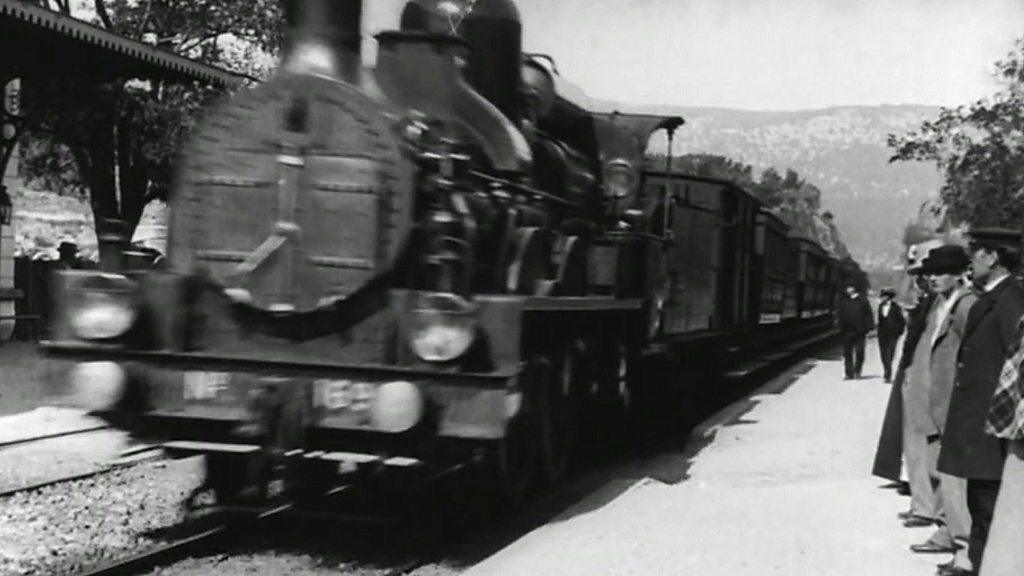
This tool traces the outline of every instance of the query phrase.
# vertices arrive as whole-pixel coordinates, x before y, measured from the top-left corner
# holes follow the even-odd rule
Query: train
[[[533,489],[557,484],[568,474],[582,440],[602,431],[680,417],[705,386],[749,373],[771,352],[832,331],[835,301],[844,284],[867,281],[854,261],[836,259],[811,238],[801,238],[751,194],[732,182],[674,172],[671,143],[684,118],[592,110],[584,92],[564,79],[550,57],[522,52],[522,23],[513,0],[409,0],[398,30],[377,34],[379,53],[373,70],[360,64],[362,0],[286,0],[283,60],[272,78],[230,97],[205,115],[180,161],[170,205],[167,254],[160,268],[137,266],[116,233],[101,234],[104,270],[64,270],[55,276],[48,353],[75,361],[67,376],[83,405],[132,433],[158,442],[171,453],[205,455],[207,484],[221,503],[240,504],[329,490],[365,473],[429,475],[457,467],[472,468],[477,487],[499,501],[518,502]],[[665,134],[665,155],[647,155],[655,133]]]

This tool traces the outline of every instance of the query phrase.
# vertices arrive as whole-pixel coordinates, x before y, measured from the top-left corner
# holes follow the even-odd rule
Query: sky
[[[524,27],[524,51],[554,55],[563,76],[582,87],[591,97],[633,104],[669,104],[769,110],[794,110],[841,105],[913,104],[959,105],[992,93],[999,87],[992,78],[993,64],[1012,50],[1015,38],[1024,35],[1024,0],[517,0]],[[367,0],[363,26],[370,33],[395,26],[402,0]]]

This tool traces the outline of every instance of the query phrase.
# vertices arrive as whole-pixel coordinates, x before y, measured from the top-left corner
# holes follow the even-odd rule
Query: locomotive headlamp
[[[108,361],[99,361],[81,363],[73,367],[69,375],[69,381],[75,404],[90,411],[102,411],[111,409],[120,401],[125,389],[126,379],[125,372],[118,364]]]
[[[409,336],[409,343],[416,356],[427,362],[445,362],[453,360],[465,354],[475,340],[477,325],[476,309],[472,304],[460,296],[449,293],[428,293],[420,296],[419,302],[411,312],[411,328]]]
[[[113,338],[123,334],[134,324],[137,314],[133,300],[135,288],[134,282],[123,276],[114,274],[100,274],[85,278],[78,287],[77,291],[69,306],[69,322],[76,335],[83,339],[99,340]]]
[[[377,389],[370,406],[371,421],[375,428],[388,432],[403,432],[415,426],[422,417],[424,409],[424,403],[422,394],[417,386],[407,381],[393,381],[380,385]]]
[[[605,183],[605,195],[610,198],[619,199],[629,196],[632,191],[634,178],[633,171],[627,162],[620,160],[616,160],[611,162],[606,166],[604,175]]]

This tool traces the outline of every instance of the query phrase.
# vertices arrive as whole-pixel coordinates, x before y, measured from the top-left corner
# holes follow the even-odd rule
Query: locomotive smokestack
[[[361,32],[362,0],[284,0],[284,10],[287,28],[283,58],[284,66],[294,71],[324,74],[350,80],[358,76],[361,65]]]

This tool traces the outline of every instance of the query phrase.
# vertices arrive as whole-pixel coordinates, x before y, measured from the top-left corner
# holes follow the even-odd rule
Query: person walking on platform
[[[913,423],[911,432],[921,443],[923,469],[911,469],[912,493],[935,490],[935,517],[941,524],[926,542],[910,546],[912,551],[920,553],[953,552],[955,557],[947,566],[970,572],[972,567],[968,556],[971,521],[967,504],[965,479],[937,472],[937,461],[954,381],[961,340],[969,312],[976,299],[969,285],[964,282],[964,275],[970,259],[962,247],[950,245],[934,249],[923,262],[921,274],[927,278],[935,298],[925,335],[918,346],[914,364],[927,363],[927,382],[921,382],[923,395],[916,396],[904,403],[907,407],[919,402],[924,406],[907,410]],[[904,391],[916,387],[904,385]],[[920,488],[916,486],[922,482],[926,485]]]
[[[896,293],[893,288],[885,288],[880,292],[881,300],[878,309],[877,325],[878,329],[878,342],[883,369],[885,383],[891,382],[893,360],[897,343],[905,328],[906,324],[902,310],[894,301]]]
[[[939,472],[967,479],[967,500],[972,522],[969,541],[969,558],[975,570],[982,569],[985,548],[998,494],[1005,458],[999,439],[985,433],[985,424],[1004,363],[1017,348],[1017,325],[1024,312],[1024,289],[1011,274],[1019,267],[1021,235],[1018,231],[995,228],[975,230],[969,233],[973,282],[982,292],[969,312],[958,357],[958,368],[942,438],[938,467]],[[954,567],[947,570],[951,574],[964,574],[969,572]]]
[[[864,360],[865,337],[874,327],[873,316],[870,305],[867,300],[857,289],[855,285],[851,284],[846,287],[846,297],[841,299],[838,309],[838,324],[843,344],[845,379],[860,378]]]
[[[910,284],[908,288],[916,289],[916,298],[907,314],[906,334],[903,344],[881,429],[872,468],[873,475],[899,483],[901,479],[903,452],[903,426],[902,387],[907,367],[909,366],[919,338],[924,329],[927,312],[930,308],[932,296],[928,284],[919,274],[923,262],[930,250],[943,244],[941,240],[930,240],[925,242],[911,246],[908,252],[908,264],[907,273]],[[912,512],[901,513],[901,518],[906,519]]]

